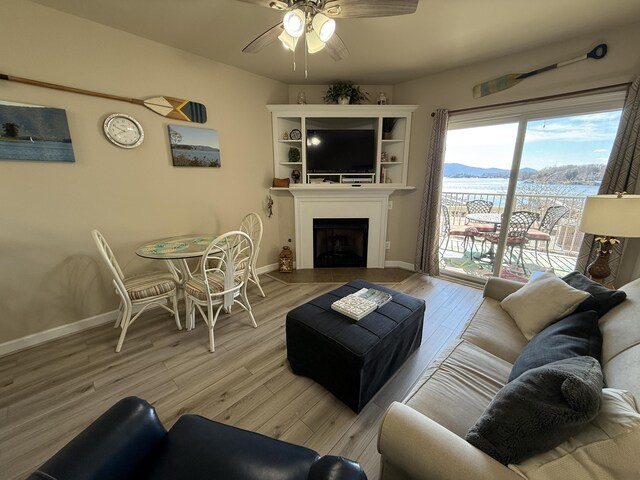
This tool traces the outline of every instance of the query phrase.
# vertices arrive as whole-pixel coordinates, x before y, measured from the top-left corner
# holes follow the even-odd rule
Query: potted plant
[[[363,92],[359,86],[355,85],[350,81],[338,81],[331,85],[330,85],[323,99],[325,103],[352,104],[359,104],[368,99],[368,92]]]
[[[393,137],[392,132],[394,127],[397,122],[397,118],[384,117],[382,121],[383,139],[392,139]]]

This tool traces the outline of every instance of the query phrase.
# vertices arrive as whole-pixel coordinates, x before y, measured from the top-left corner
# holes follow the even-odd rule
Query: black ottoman
[[[421,344],[425,304],[423,300],[362,280],[355,280],[339,288],[303,304],[288,313],[286,320],[287,357],[293,372],[311,378],[323,386],[353,410],[358,413],[375,394]],[[358,321],[331,310],[331,303],[362,288],[375,288],[392,294],[393,300]]]

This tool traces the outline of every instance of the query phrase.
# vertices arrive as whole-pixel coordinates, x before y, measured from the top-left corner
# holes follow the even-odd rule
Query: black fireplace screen
[[[368,229],[369,220],[365,218],[355,218],[347,219],[342,218],[338,219],[313,219],[313,242],[314,268],[333,267],[366,267],[367,261]]]

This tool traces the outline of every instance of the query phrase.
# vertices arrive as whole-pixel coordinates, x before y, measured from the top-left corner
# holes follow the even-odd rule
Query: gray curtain
[[[610,194],[625,191],[631,194],[635,193],[638,185],[638,176],[640,169],[640,78],[638,76],[629,88],[617,134],[598,194]],[[576,270],[586,274],[587,267],[595,258],[596,253],[594,235],[586,234],[582,243],[577,261]],[[605,284],[614,284],[620,267],[621,255],[625,239],[620,238],[620,244],[615,245],[609,259],[609,264],[612,274],[605,280]],[[599,232],[603,235],[608,232]]]
[[[442,187],[442,177],[448,122],[448,110],[439,108],[434,115],[430,146],[426,160],[426,168],[422,203],[419,221],[418,237],[415,260],[415,267],[417,271],[428,275],[435,276],[439,274],[439,238],[440,202]]]

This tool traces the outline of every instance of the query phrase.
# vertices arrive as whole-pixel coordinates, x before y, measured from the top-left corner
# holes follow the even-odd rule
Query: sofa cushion
[[[501,307],[510,314],[526,338],[529,340],[540,331],[553,322],[573,312],[580,303],[590,297],[589,293],[573,288],[551,272],[546,272],[532,279],[520,289],[506,297],[501,303]]]
[[[575,270],[562,278],[567,284],[577,289],[588,292],[591,296],[578,305],[575,312],[580,312],[592,310],[596,310],[599,316],[603,315],[626,299],[626,293],[621,290],[615,290],[609,289],[598,283],[593,281]]]
[[[527,371],[499,391],[486,410],[469,431],[466,438],[469,442],[503,464],[518,463],[534,455],[555,447],[575,434],[597,415],[601,402],[602,374],[599,362],[591,357],[573,357]]]
[[[486,408],[496,394],[505,384],[511,368],[511,364],[466,341],[457,339],[439,355],[438,359],[429,366],[404,400],[407,405],[437,422],[441,425],[462,438]],[[455,406],[455,415],[452,415],[452,406]]]
[[[598,313],[592,310],[586,312],[574,313],[554,323],[543,330],[532,339],[522,352],[515,362],[509,376],[510,382],[526,371],[535,368],[563,359],[580,356],[590,356],[600,360],[602,348],[602,337],[598,324]]]
[[[637,453],[640,449],[640,416],[633,395],[623,390],[603,388],[602,406],[598,415],[581,431],[552,450],[534,456],[518,464],[512,464],[508,467],[529,480],[546,480],[550,478],[596,478],[600,480],[613,480],[637,478],[640,474],[640,467],[637,460]]]
[[[640,328],[638,327],[640,320],[640,279],[636,279],[619,289],[627,294],[627,299],[615,308],[610,311],[600,319],[600,325],[603,336],[603,349],[602,356],[603,366],[611,359],[617,355],[633,347],[640,346]]]

